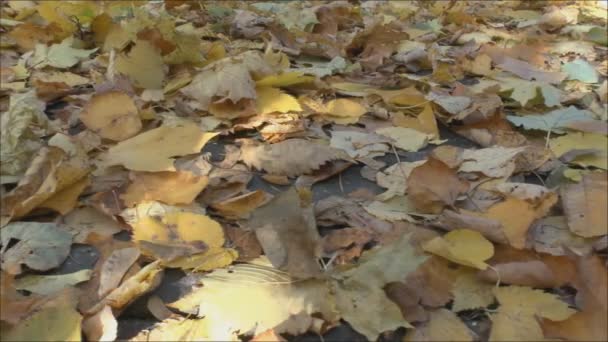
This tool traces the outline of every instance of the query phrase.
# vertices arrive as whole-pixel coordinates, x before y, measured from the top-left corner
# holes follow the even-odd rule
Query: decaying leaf
[[[583,176],[581,182],[573,184],[568,184],[563,187],[561,193],[562,201],[565,213],[568,220],[568,225],[571,231],[576,234],[583,237],[591,237],[604,235],[608,234],[608,214],[605,209],[608,205],[608,184],[607,175],[604,171],[603,173],[590,173]]]
[[[317,313],[330,322],[338,320],[334,299],[326,280],[315,280],[295,281],[283,272],[272,267],[268,261],[258,259],[249,264],[239,264],[226,269],[218,269],[200,279],[202,287],[169,305],[183,312],[192,312],[214,323],[208,329],[209,338],[215,340],[229,340],[236,332],[254,330],[254,335],[271,328],[280,333],[298,334],[308,330],[312,322],[311,314]],[[234,307],[240,307],[236,312]]]
[[[123,141],[115,145],[109,149],[100,162],[102,166],[122,165],[131,170],[136,171],[147,171],[151,172],[164,171],[175,171],[172,157],[196,153],[211,139],[217,135],[216,133],[205,133],[193,124],[186,124],[186,125],[174,127],[162,126],[140,134],[132,138]]]
[[[403,341],[445,341],[449,340],[456,341],[473,341],[476,336],[456,314],[446,309],[438,309],[438,310],[431,312],[429,322],[406,335]]]
[[[99,341],[114,341],[117,337],[118,324],[109,306],[105,306],[103,309],[91,316],[84,318],[82,325],[82,329],[87,339]]]
[[[437,237],[427,242],[423,246],[424,250],[441,256],[456,263],[476,268],[483,270],[487,268],[485,261],[493,255],[494,250],[492,243],[487,240],[478,232],[466,229],[459,229],[450,232],[441,237]]]
[[[211,204],[211,207],[217,212],[223,216],[226,217],[247,218],[251,212],[268,201],[273,197],[269,194],[260,190],[256,190],[248,193]]]
[[[79,341],[81,338],[81,330],[82,316],[68,303],[64,303],[42,309],[11,329],[3,329],[0,338],[9,341],[37,341],[46,340],[69,341]]]
[[[117,288],[125,274],[133,264],[140,256],[140,252],[135,248],[121,248],[113,251],[103,263],[100,270],[99,277],[99,283],[98,294],[100,298],[102,298],[115,288]]]
[[[29,268],[41,271],[45,271],[58,266],[65,260],[69,253],[72,240],[72,235],[53,223],[27,222],[14,222],[2,228],[1,240],[2,246],[2,270],[12,274],[19,274],[23,271],[21,265],[25,263]],[[9,246],[12,239],[18,241],[14,246]]]
[[[133,180],[124,193],[120,195],[126,206],[131,207],[139,203],[149,201],[160,201],[171,205],[184,204],[189,204],[193,202],[197,195],[201,193],[208,183],[208,176],[198,176],[192,173],[179,171],[174,172],[168,171],[163,172],[135,172],[133,175]]]
[[[89,280],[91,275],[91,270],[87,270],[83,270],[72,273],[60,275],[51,275],[47,276],[39,275],[29,275],[19,278],[15,283],[15,288],[21,290],[26,290],[32,293],[46,295],[54,293],[61,290],[66,287],[70,286]]]
[[[248,224],[255,232],[258,239],[268,258],[276,268],[287,272],[294,278],[307,278],[320,276],[320,269],[316,258],[320,256],[319,237],[310,204],[302,201],[296,189],[294,187],[276,196],[269,202],[252,213]]]
[[[98,134],[103,138],[119,141],[127,139],[137,134],[142,129],[142,124],[138,113],[138,109],[134,102],[127,94],[115,91],[94,95],[80,114],[80,118],[87,128]]]
[[[405,320],[396,304],[389,300],[382,289],[387,283],[400,281],[404,279],[407,274],[415,270],[427,258],[416,254],[410,242],[410,236],[406,234],[390,245],[366,252],[360,259],[358,267],[345,270],[333,275],[339,280],[335,285],[337,308],[341,315],[346,320],[359,332],[363,334],[370,340],[375,340],[382,331],[392,330],[402,326],[410,327],[409,323]]]
[[[468,271],[462,271],[457,277],[452,289],[454,300],[452,306],[452,311],[457,312],[464,310],[467,310],[486,307],[494,302],[494,295],[492,291],[493,285],[479,279],[474,272]]]
[[[294,176],[307,173],[317,169],[326,162],[339,159],[349,159],[344,152],[327,146],[299,139],[290,139],[276,144],[264,145],[247,141],[241,148],[241,158],[245,164],[256,169],[263,170],[275,175],[279,175]]]
[[[459,195],[467,191],[469,187],[466,181],[460,180],[454,171],[442,162],[433,158],[429,158],[425,163],[413,169],[407,179],[407,190],[408,196],[416,208],[422,212],[427,213],[439,213],[443,207],[453,205]]]

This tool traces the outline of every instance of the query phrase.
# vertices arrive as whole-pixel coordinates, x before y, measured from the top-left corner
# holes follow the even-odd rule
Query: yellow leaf
[[[494,302],[494,296],[492,292],[494,285],[480,280],[475,273],[468,270],[463,270],[458,276],[453,286],[452,291],[454,298],[452,307],[452,311],[457,312],[464,310],[483,308],[487,307]]]
[[[131,97],[124,93],[116,91],[112,91],[94,95],[87,104],[80,114],[80,118],[86,127],[104,138],[116,141],[121,141],[129,138],[137,134],[142,129],[142,124],[138,113],[138,109]]]
[[[218,247],[211,247],[210,249],[202,253],[184,257],[181,257],[165,264],[165,267],[187,269],[193,269],[193,271],[201,271],[199,272],[209,271],[218,268],[224,267],[229,265],[238,258],[238,253],[235,249]]]
[[[125,191],[121,196],[126,206],[130,207],[144,201],[158,200],[168,204],[190,204],[202,190],[206,187],[208,180],[208,176],[198,176],[189,172],[173,172],[168,171],[155,173],[141,172],[135,173],[135,178]]]
[[[138,241],[143,240],[147,241],[166,242],[188,242],[203,241],[208,247],[221,247],[225,240],[223,230],[220,224],[206,216],[188,212],[171,212],[162,217],[160,220],[149,216],[143,217],[133,224],[133,240]]]
[[[398,148],[402,149],[406,151],[417,151],[422,148],[426,146],[428,142],[429,135],[416,130],[410,128],[398,127],[384,127],[376,130],[376,133],[390,138],[394,140],[394,146]]]
[[[326,105],[327,114],[338,117],[358,118],[367,112],[367,109],[359,103],[355,101],[347,99],[337,99],[329,101]]]
[[[561,321],[565,320],[575,313],[576,310],[569,308],[567,303],[559,299],[556,295],[544,292],[544,291],[522,286],[508,286],[504,287],[495,287],[493,291],[498,301],[501,305],[499,309],[501,311],[527,315],[533,315],[549,319],[553,321]]]
[[[437,237],[427,242],[423,245],[423,249],[428,252],[441,256],[456,263],[476,268],[483,270],[487,268],[487,264],[483,262],[493,256],[494,250],[493,244],[483,237],[479,232],[466,229],[458,229],[450,232],[441,237]]]
[[[186,124],[174,127],[162,126],[140,134],[132,138],[121,142],[110,148],[102,158],[100,163],[105,166],[122,165],[128,169],[136,171],[147,171],[151,172],[164,171],[175,171],[172,157],[177,156],[198,153],[207,142],[219,133],[205,133],[199,129],[197,125],[193,124]]]
[[[257,113],[262,115],[276,112],[280,113],[295,112],[301,111],[302,109],[298,101],[293,97],[280,91],[279,89],[270,87],[256,87],[257,97]]]
[[[553,195],[548,197],[536,208],[526,201],[509,196],[505,201],[498,203],[489,208],[485,213],[474,212],[465,210],[461,211],[463,214],[488,218],[498,221],[502,224],[503,230],[511,245],[516,248],[521,249],[525,247],[527,233],[530,226],[534,220],[544,216],[550,208],[557,200],[557,196]]]
[[[259,87],[284,87],[297,84],[305,83],[309,83],[315,80],[315,76],[308,76],[301,72],[286,72],[279,74],[275,75],[271,75],[257,81],[256,84]]]
[[[152,44],[145,40],[137,40],[134,47],[127,53],[120,54],[116,59],[115,67],[117,71],[129,77],[133,84],[139,88],[156,89],[161,89],[163,81],[165,76],[163,59],[159,51]]]
[[[252,211],[266,202],[273,196],[261,190],[257,190],[252,192],[251,192],[219,202],[211,204],[210,206],[221,215],[227,217],[244,218],[248,217],[251,212]]]
[[[393,122],[396,126],[413,129],[423,133],[429,134],[433,138],[439,138],[439,131],[431,104],[424,104],[424,109],[418,114],[416,118],[411,117],[403,115],[395,115],[393,118]]]
[[[86,177],[56,193],[52,196],[39,205],[39,207],[52,209],[58,212],[63,215],[67,214],[75,207],[78,202],[78,198],[82,192],[90,183],[90,179]]]
[[[377,95],[381,97],[385,103],[400,106],[412,107],[415,106],[420,106],[428,102],[425,98],[423,94],[414,87],[405,88],[396,90],[371,90],[369,92]]]
[[[515,315],[500,311],[498,313],[490,315],[492,326],[489,341],[544,341],[545,339],[540,325],[533,316],[525,315]]]
[[[430,318],[429,322],[408,333],[404,339],[404,342],[409,341],[425,342],[442,341],[473,341],[474,334],[456,314],[446,309],[439,309],[430,312]]]
[[[592,133],[570,133],[551,140],[549,144],[550,148],[557,157],[559,157],[572,150],[597,150],[597,153],[593,154],[585,154],[576,157],[568,163],[584,166],[594,166],[605,170],[608,169],[608,137],[604,135]]]
[[[40,16],[50,23],[54,23],[58,25],[64,33],[61,37],[62,38],[69,36],[77,30],[77,25],[73,17],[77,18],[79,23],[86,24],[91,22],[98,10],[98,6],[95,2],[89,1],[70,2],[66,1],[43,1],[36,7]]]
[[[3,327],[2,331],[0,334],[0,339],[4,341],[81,341],[81,328],[82,316],[72,307],[68,305],[61,305],[54,307],[50,307],[43,309],[10,329]]]
[[[373,88],[366,84],[353,83],[345,82],[337,82],[331,84],[331,87],[339,92],[339,93],[352,96],[363,96],[367,95],[369,91]]]

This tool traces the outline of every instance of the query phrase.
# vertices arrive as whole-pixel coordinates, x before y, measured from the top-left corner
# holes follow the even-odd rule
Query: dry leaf
[[[80,115],[81,120],[87,128],[98,134],[103,138],[109,139],[115,141],[121,141],[130,138],[138,133],[142,129],[142,124],[138,113],[138,109],[131,97],[124,93],[116,91],[112,91],[94,95],[84,108]]]
[[[270,87],[256,87],[257,99],[256,107],[257,109],[257,114],[264,115],[277,112],[277,113],[300,112],[302,109],[298,101],[290,95],[281,92],[279,89]]]
[[[261,190],[257,190],[238,196],[234,197],[211,204],[210,207],[212,208],[222,216],[230,218],[248,218],[250,214],[253,210],[269,201],[273,196]]]
[[[231,340],[234,333],[241,331],[252,331],[256,335],[272,327],[277,333],[298,334],[307,331],[313,321],[309,314],[320,313],[328,322],[335,322],[338,318],[336,313],[334,300],[326,281],[318,280],[308,280],[295,282],[285,273],[272,268],[267,261],[257,260],[252,264],[241,264],[225,269],[218,269],[200,279],[203,286],[197,290],[181,298],[169,306],[184,312],[194,312],[203,317],[211,323],[208,331],[210,340]],[[237,311],[232,309],[239,306]]]
[[[76,243],[85,243],[90,235],[93,234],[103,237],[109,237],[121,231],[122,229],[121,225],[111,217],[108,216],[91,207],[86,207],[82,208],[78,208],[72,211],[63,218],[66,230],[70,232],[74,235],[73,241]]]
[[[501,282],[507,284],[533,287],[538,288],[545,288],[558,287],[561,285],[554,275],[552,270],[543,262],[539,260],[531,260],[520,262],[508,262],[493,264],[491,269],[487,269],[477,274],[481,279],[493,283]]]
[[[429,135],[418,131],[413,129],[401,127],[388,127],[375,130],[376,133],[390,138],[394,140],[394,146],[407,151],[411,151],[415,152],[419,150],[427,145],[429,139]]]
[[[135,248],[124,248],[115,250],[104,260],[99,273],[99,281],[98,296],[102,298],[111,291],[118,287],[124,275],[140,256],[140,252]]]
[[[133,179],[125,191],[120,197],[124,202],[127,207],[131,207],[139,203],[147,201],[160,201],[171,205],[186,204],[192,203],[197,196],[201,193],[208,183],[208,176],[198,176],[192,173],[179,171],[175,172],[165,171],[163,172],[137,172],[133,173]]]
[[[416,330],[410,332],[405,336],[403,341],[469,341],[473,341],[476,336],[458,316],[452,312],[446,309],[440,309],[431,312],[429,322],[421,327],[417,327]]]
[[[429,158],[425,163],[413,169],[407,180],[407,188],[408,196],[412,201],[415,207],[422,212],[427,213],[438,213],[446,205],[451,206],[460,194],[468,190],[468,186],[467,182],[459,179],[455,172],[442,162],[433,158]]]
[[[258,239],[268,258],[276,268],[288,272],[293,278],[308,278],[320,275],[320,269],[316,259],[320,256],[319,236],[312,212],[312,208],[303,205],[296,189],[292,187],[288,190],[275,196],[272,200],[252,213],[248,226],[254,230]]]
[[[344,152],[327,146],[299,139],[290,139],[276,144],[264,145],[247,141],[241,148],[241,158],[246,165],[260,170],[264,170],[274,175],[279,175],[294,176],[307,173],[317,169],[325,163],[332,160],[343,159],[347,160],[349,159]]]
[[[453,285],[452,290],[454,300],[452,304],[452,311],[457,312],[461,311],[487,307],[494,302],[494,295],[492,292],[494,285],[480,280],[475,273],[467,270],[462,270],[458,275]]]
[[[390,283],[403,280],[405,276],[416,269],[427,258],[416,254],[413,247],[410,243],[410,234],[404,234],[396,241],[389,245],[377,248],[367,252],[360,258],[358,266],[335,273],[333,277],[340,281],[334,283],[334,290],[336,294],[337,307],[343,318],[351,324],[355,330],[364,335],[370,340],[375,340],[381,332],[395,329],[402,326],[410,327],[409,323],[404,319],[398,306],[387,297],[383,290],[384,286]]]
[[[151,172],[164,171],[175,171],[172,157],[201,152],[201,148],[211,139],[217,135],[217,133],[205,133],[199,129],[197,125],[193,124],[185,124],[187,125],[172,127],[162,126],[140,134],[132,138],[123,141],[111,147],[103,157],[100,162],[101,166],[123,165],[128,169],[135,171],[147,171]]]
[[[82,316],[68,303],[61,303],[56,306],[47,307],[37,312],[11,329],[7,329],[3,328],[0,338],[7,341],[40,341],[44,340],[65,341],[81,341],[81,328]]]
[[[156,89],[161,89],[165,75],[163,60],[158,49],[149,42],[145,40],[137,40],[134,47],[127,53],[122,53],[117,57],[115,67],[117,71],[129,77],[133,84],[139,88]]]
[[[478,232],[466,229],[458,229],[450,232],[441,237],[437,237],[423,244],[423,249],[428,252],[441,256],[449,260],[457,263],[463,265],[476,268],[483,270],[487,268],[486,260],[493,256],[494,250],[492,243],[487,240]]]
[[[605,209],[608,205],[608,183],[606,171],[602,173],[590,173],[583,176],[581,182],[573,184],[566,184],[561,189],[562,202],[570,230],[577,235],[584,237],[591,237],[604,235],[608,234],[608,214]]]
[[[113,341],[117,339],[118,324],[109,306],[105,306],[100,311],[91,316],[85,318],[82,323],[82,330],[88,340],[95,341]]]
[[[465,172],[480,172],[489,177],[498,178],[510,176],[515,169],[515,163],[514,158],[524,150],[523,148],[516,148],[495,147],[489,148],[474,150],[467,150],[463,151],[462,156],[463,161],[458,171]]]

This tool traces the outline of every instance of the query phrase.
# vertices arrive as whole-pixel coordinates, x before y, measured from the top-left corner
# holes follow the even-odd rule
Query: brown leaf
[[[604,235],[608,234],[608,214],[606,210],[608,206],[608,175],[605,171],[600,173],[589,173],[584,175],[582,180],[578,183],[572,184],[568,184],[562,187],[561,194],[564,210],[568,220],[568,224],[572,232],[583,237],[590,237]]]
[[[263,170],[275,175],[279,175],[294,176],[308,173],[319,168],[322,165],[331,160],[341,159],[348,160],[348,156],[341,150],[336,149],[323,145],[299,139],[292,139],[269,145],[262,145],[248,140],[241,148],[241,158],[245,164],[252,168]]]
[[[426,163],[413,169],[407,180],[408,196],[413,202],[417,209],[425,213],[438,213],[446,205],[451,206],[456,200],[458,195],[468,190],[468,182],[459,179],[455,172],[442,162],[433,158],[429,158]]]
[[[109,292],[117,287],[120,283],[124,275],[127,271],[139,257],[140,253],[137,248],[126,248],[115,250],[104,262],[101,267],[99,285],[98,291],[99,297],[104,297]]]
[[[196,197],[206,186],[208,182],[208,177],[195,175],[189,172],[178,172],[165,171],[161,172],[133,172],[133,180],[124,193],[120,195],[126,206],[130,207],[144,201],[158,200],[170,204],[190,204]]]
[[[254,231],[268,258],[275,267],[288,272],[291,276],[299,278],[308,278],[320,275],[320,270],[316,259],[319,255],[319,237],[314,220],[314,215],[307,215],[301,204],[300,198],[295,188],[292,188],[275,196],[270,202],[254,211],[248,224]]]
[[[138,133],[142,128],[142,124],[136,104],[130,96],[124,93],[116,91],[112,91],[94,95],[80,114],[80,118],[87,128],[98,134],[103,138],[109,139],[115,141],[121,141],[132,137]]]
[[[527,286],[538,288],[546,288],[557,287],[560,285],[558,281],[554,276],[550,268],[544,262],[537,260],[532,260],[523,262],[510,262],[493,265],[492,269],[489,268],[483,271],[479,272],[479,277],[486,281],[495,283],[499,281],[503,283],[514,285]]]
[[[251,192],[214,203],[209,206],[219,213],[218,214],[227,218],[248,218],[251,212],[271,199],[273,196],[261,190],[257,190],[252,192]]]
[[[576,313],[567,320],[559,322],[555,322],[547,319],[543,320],[542,325],[545,337],[550,338],[559,338],[574,341],[604,341],[608,340],[608,329],[605,322],[608,321],[608,273],[603,261],[596,256],[586,258],[580,258],[577,264],[578,275],[579,279],[576,286],[582,301],[582,311]]]

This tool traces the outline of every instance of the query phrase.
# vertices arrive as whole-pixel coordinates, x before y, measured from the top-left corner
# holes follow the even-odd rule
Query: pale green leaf
[[[520,126],[526,129],[531,129],[547,131],[551,131],[557,133],[565,133],[565,129],[569,123],[580,121],[593,121],[593,113],[587,110],[580,110],[573,106],[569,107],[552,111],[542,115],[533,115],[517,116],[511,115],[507,116],[507,119],[517,126]]]
[[[562,70],[568,74],[568,79],[573,80],[578,80],[585,83],[598,83],[599,81],[598,74],[594,67],[586,61],[581,59],[577,59],[562,66]]]
[[[16,280],[15,283],[15,288],[19,290],[26,290],[30,292],[42,295],[46,295],[54,293],[66,287],[78,284],[78,283],[89,280],[91,276],[91,270],[85,269],[73,273],[58,275],[27,275]]]

